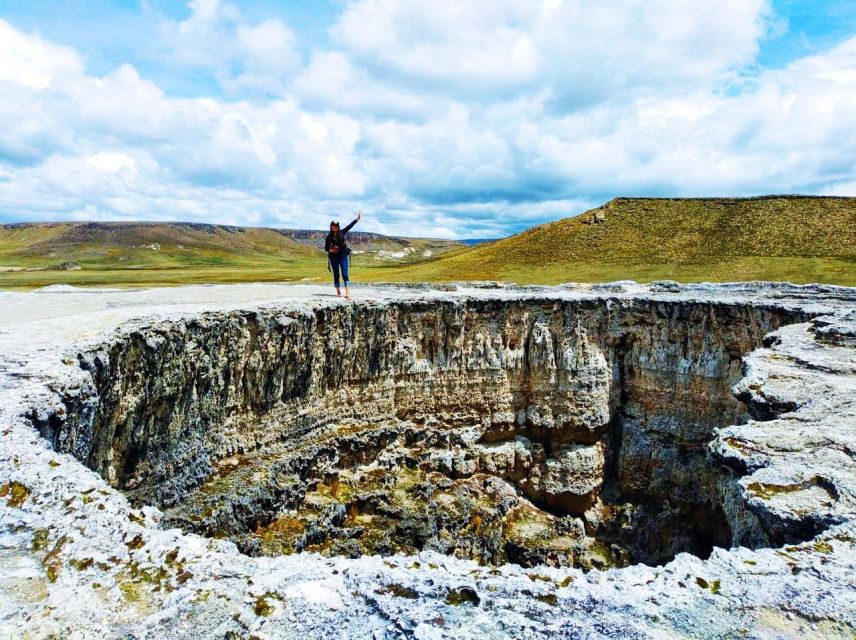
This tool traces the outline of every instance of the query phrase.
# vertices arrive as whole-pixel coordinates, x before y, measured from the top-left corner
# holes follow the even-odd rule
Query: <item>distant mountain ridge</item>
[[[462,244],[469,246],[473,246],[489,242],[492,242],[500,238],[470,238],[468,239],[463,239],[459,241]]]
[[[324,239],[328,231],[267,228],[185,222],[24,222],[0,225],[0,265],[13,265],[28,268],[48,268],[59,263],[76,263],[101,268],[111,266],[124,268],[129,264],[160,266],[176,263],[214,264],[275,261],[323,254]],[[370,232],[352,231],[349,235],[349,243],[356,252],[369,254],[381,261],[400,261],[408,258],[433,256],[461,246],[453,240],[393,237]]]

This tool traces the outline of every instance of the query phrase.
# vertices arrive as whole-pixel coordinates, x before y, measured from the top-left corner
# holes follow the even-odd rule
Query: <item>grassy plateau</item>
[[[23,223],[0,226],[0,288],[26,289],[55,284],[82,286],[158,286],[205,283],[327,280],[326,255],[323,251],[325,232],[238,227],[183,223]],[[389,237],[376,234],[351,232],[348,241],[353,250],[352,262],[365,274],[418,262],[463,246],[455,241]]]
[[[692,199],[618,198],[581,215],[538,226],[508,238],[472,246],[441,240],[384,237],[374,234],[352,234],[352,277],[355,282],[385,281],[398,282],[473,280],[499,280],[527,284],[671,279],[685,282],[759,280],[824,283],[856,286],[856,198],[771,196],[756,198],[702,198]],[[43,223],[0,226],[0,288],[33,288],[53,284],[88,286],[153,286],[198,283],[264,281],[328,281],[322,232],[281,230],[178,223]]]

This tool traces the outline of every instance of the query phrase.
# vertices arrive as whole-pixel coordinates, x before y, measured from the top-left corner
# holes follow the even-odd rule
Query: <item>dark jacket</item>
[[[350,254],[350,248],[347,247],[346,239],[346,235],[358,220],[354,220],[344,228],[340,230],[340,233],[335,237],[332,232],[328,233],[325,242],[325,250],[329,255],[331,248],[335,246],[339,248],[338,252],[334,252],[333,255],[346,256]]]

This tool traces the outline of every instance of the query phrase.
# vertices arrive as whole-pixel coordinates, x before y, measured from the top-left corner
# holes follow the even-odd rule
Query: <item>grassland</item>
[[[509,238],[453,252],[421,264],[389,269],[385,276],[388,280],[501,280],[522,283],[599,282],[627,279],[645,282],[664,278],[687,282],[704,281],[777,280],[798,283],[817,282],[856,286],[856,198],[834,198],[778,196],[746,199],[680,199],[618,198],[580,216],[539,226]]]
[[[327,279],[325,255],[322,250],[324,233],[183,223],[48,223],[0,226],[0,288],[26,289],[55,284],[82,286],[161,286],[185,284],[266,281],[314,281]],[[449,251],[462,245],[444,240],[387,237],[375,234],[351,233],[350,243],[355,252],[353,260],[362,273],[373,273],[390,267],[411,264]]]
[[[774,280],[798,283],[817,282],[856,286],[856,198],[775,196],[749,199],[677,199],[619,198],[577,217],[546,224],[505,239],[469,247],[441,241],[382,237],[370,234],[355,236],[352,275],[355,281],[421,281],[500,280],[528,284],[670,279],[687,282],[705,281]],[[0,288],[31,288],[54,284],[86,286],[155,286],[200,283],[267,281],[327,281],[322,234],[208,225],[56,223],[52,224],[0,226]]]

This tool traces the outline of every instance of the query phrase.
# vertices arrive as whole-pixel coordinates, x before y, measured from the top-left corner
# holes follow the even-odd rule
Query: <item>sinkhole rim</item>
[[[709,440],[704,443],[702,448],[706,450],[708,446],[712,441],[712,440],[713,439]],[[729,422],[726,423],[721,425],[720,426],[724,427],[731,426],[735,423]],[[718,545],[715,545],[711,547],[711,550],[718,547],[717,546]],[[670,561],[671,559],[670,557],[666,562]],[[719,547],[720,548],[730,548],[728,547]],[[698,556],[701,557],[706,557],[704,556]],[[125,493],[124,490],[123,493]]]

